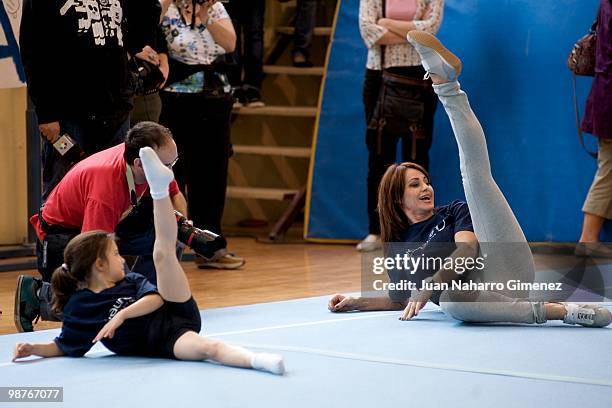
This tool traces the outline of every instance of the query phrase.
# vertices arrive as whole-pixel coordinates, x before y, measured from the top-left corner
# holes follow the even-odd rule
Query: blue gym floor
[[[231,368],[205,363],[152,359],[117,357],[98,345],[84,358],[33,359],[10,364],[11,348],[18,341],[39,342],[50,341],[59,330],[0,336],[0,386],[64,386],[64,403],[60,406],[85,408],[136,406],[179,408],[194,404],[207,407],[365,407],[390,406],[507,407],[541,407],[612,406],[612,329],[590,329],[553,323],[540,326],[522,325],[468,325],[449,319],[434,305],[428,305],[415,321],[403,322],[398,320],[399,312],[380,312],[333,314],[326,310],[327,296],[289,301],[203,311],[203,333],[237,344],[260,350],[277,351],[284,354],[288,373],[283,377],[251,370]],[[41,404],[19,403],[20,408]]]

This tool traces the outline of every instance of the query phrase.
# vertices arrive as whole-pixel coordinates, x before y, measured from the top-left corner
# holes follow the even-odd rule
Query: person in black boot
[[[234,27],[222,3],[212,0],[205,1],[181,0],[162,0],[163,15],[161,24],[168,43],[170,74],[167,85],[160,94],[162,98],[162,111],[160,122],[172,130],[182,160],[175,169],[177,181],[187,197],[190,218],[195,224],[221,235],[221,223],[225,202],[230,151],[230,123],[233,101],[230,84],[225,71],[225,65],[218,63],[226,54],[234,51],[236,42]],[[229,252],[210,261],[198,257],[196,261],[200,268],[235,269],[244,265],[245,260]]]
[[[230,72],[229,78],[234,90],[234,107],[260,107],[264,106],[261,95],[261,89],[263,78],[263,35],[265,4],[265,0],[230,0],[227,4],[227,10],[231,18],[236,34],[236,48],[232,55],[235,65]],[[241,76],[244,70],[244,77]]]

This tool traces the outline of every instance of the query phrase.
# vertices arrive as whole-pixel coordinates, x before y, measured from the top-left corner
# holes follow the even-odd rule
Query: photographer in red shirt
[[[141,161],[138,155],[140,148],[148,146],[154,149],[162,162],[171,168],[178,160],[177,149],[171,133],[167,128],[152,122],[140,122],[128,132],[125,143],[107,149],[86,158],[75,165],[52,191],[40,211],[29,220],[38,234],[37,249],[38,269],[42,276],[42,280],[23,275],[19,277],[15,303],[15,324],[19,331],[33,331],[32,322],[40,316],[44,320],[61,320],[50,309],[51,292],[49,283],[53,272],[63,263],[63,251],[70,240],[79,233],[94,230],[102,230],[115,233],[118,240],[117,244],[121,255],[135,258],[132,268],[142,274],[155,283],[156,275],[152,257],[154,237],[152,205]],[[170,184],[170,194],[174,209],[186,215],[186,202],[175,181]],[[226,246],[225,240],[218,236],[200,255],[213,257],[216,251]]]

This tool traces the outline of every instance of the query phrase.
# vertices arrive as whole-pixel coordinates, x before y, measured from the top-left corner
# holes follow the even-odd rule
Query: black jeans
[[[229,78],[232,85],[237,86],[241,84],[252,86],[260,89],[263,81],[263,44],[265,0],[231,0],[227,5],[227,10],[232,20],[237,38],[235,51],[232,55],[236,64],[229,72]],[[242,68],[244,71],[244,80],[241,81]],[[241,37],[244,36],[244,43]]]
[[[123,142],[129,129],[129,113],[119,113],[115,116],[103,118],[99,117],[95,117],[80,119],[60,120],[60,135],[67,134],[74,139],[87,155],[90,155]],[[61,155],[56,151],[52,144],[45,139],[42,153],[43,175],[43,198],[46,198],[50,192],[59,182],[68,171],[67,163],[63,160]]]
[[[310,54],[309,50],[312,42],[312,38],[315,25],[316,13],[316,6],[317,0],[297,0],[297,5],[294,28],[295,27],[294,43],[292,53],[301,53],[308,57]]]
[[[231,94],[224,94],[220,92],[216,95],[208,93],[179,93],[162,91],[162,113],[159,121],[172,131],[178,148],[179,160],[174,168],[175,177],[181,189],[187,198],[189,217],[197,227],[221,234],[221,222],[225,202],[230,151],[230,120],[233,102]]]
[[[369,228],[369,234],[380,234],[380,226],[377,209],[377,196],[379,183],[388,166],[397,162],[397,143],[402,138],[402,161],[409,161],[417,163],[427,169],[429,162],[428,153],[432,143],[433,125],[433,119],[437,103],[437,99],[434,93],[415,87],[415,92],[421,93],[425,103],[425,108],[423,117],[424,139],[416,139],[415,159],[412,158],[412,140],[414,136],[408,127],[400,133],[384,128],[382,133],[381,142],[379,147],[377,129],[366,129],[366,143],[369,153],[367,183],[367,201]],[[363,90],[363,100],[365,111],[366,125],[370,122],[379,97],[382,79],[382,71],[367,69],[365,75]],[[390,68],[389,71],[395,74],[411,78],[422,79],[425,72],[421,66],[401,67]]]

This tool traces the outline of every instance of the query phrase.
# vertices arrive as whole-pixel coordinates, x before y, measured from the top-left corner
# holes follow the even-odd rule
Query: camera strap
[[[126,179],[127,181],[130,200],[132,207],[136,206],[138,203],[138,197],[137,197],[135,185],[133,173],[131,168],[126,162]]]
[[[128,189],[130,200],[131,206],[124,212],[120,218],[121,221],[126,218],[138,204],[140,197],[137,196],[135,184],[134,179],[133,172],[130,166],[126,162],[126,168],[125,172],[126,176],[126,180],[128,185]],[[143,194],[144,196],[144,191]]]

